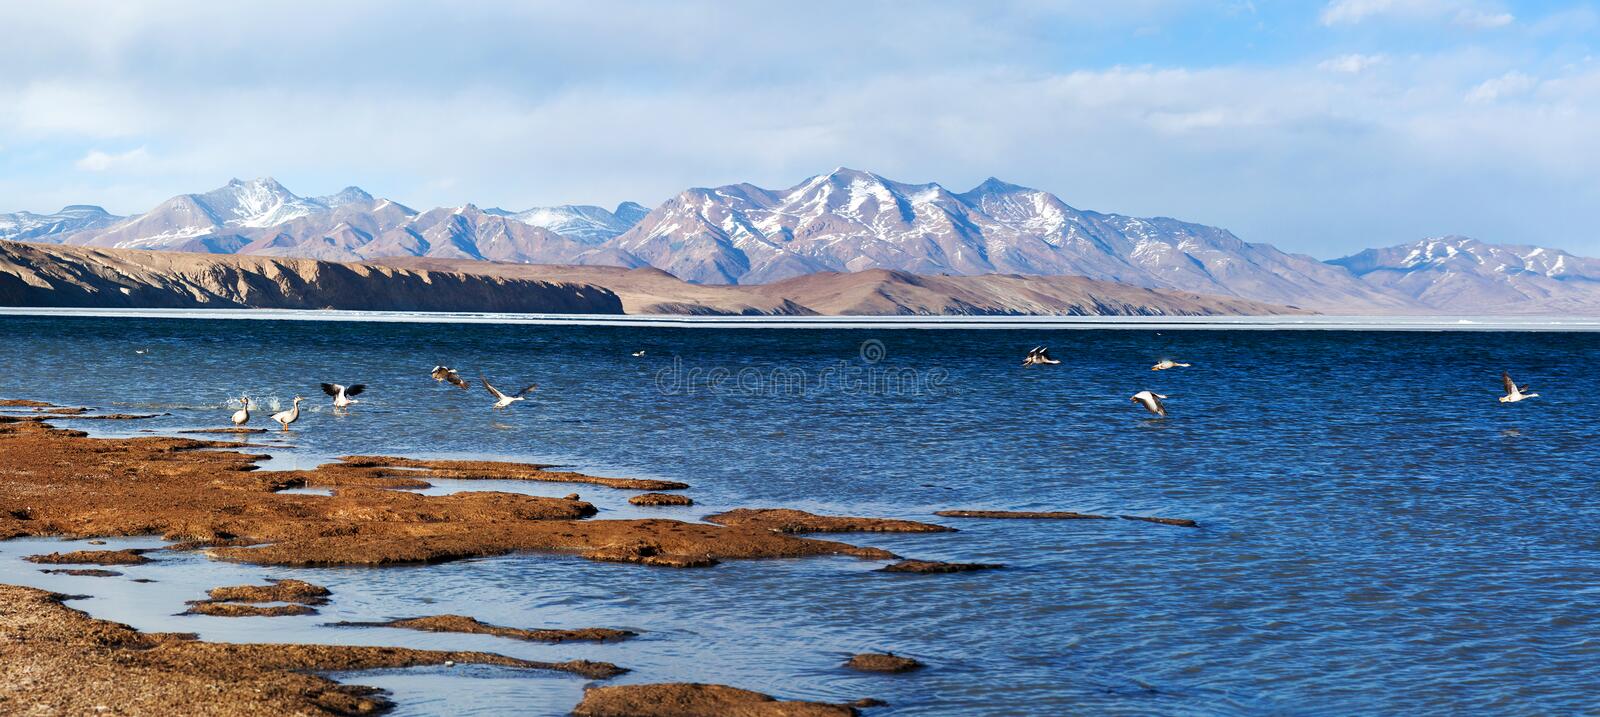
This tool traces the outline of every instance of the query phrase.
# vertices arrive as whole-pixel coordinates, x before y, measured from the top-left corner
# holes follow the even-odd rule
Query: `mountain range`
[[[1473,313],[1600,313],[1600,261],[1549,248],[1495,245],[1455,235],[1325,261],[1240,239],[1228,230],[1164,217],[1142,218],[1075,209],[1051,193],[990,179],[963,193],[935,184],[908,184],[841,167],[782,190],[745,184],[688,189],[651,210],[628,201],[611,210],[591,205],[563,205],[515,211],[471,205],[419,211],[352,187],[328,196],[300,197],[270,178],[231,182],[210,192],[175,196],[144,214],[118,218],[97,207],[76,204],[55,214],[0,214],[0,239],[106,247],[359,261],[403,257],[533,264],[653,267],[698,284],[765,284],[818,273],[884,269],[919,275],[1079,276],[1101,281],[1243,299],[1331,313],[1384,314]]]

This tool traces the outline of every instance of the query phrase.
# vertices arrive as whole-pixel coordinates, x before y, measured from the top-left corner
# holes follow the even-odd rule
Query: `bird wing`
[[[515,394],[517,396],[522,396],[527,394],[537,389],[539,385],[535,383],[528,386],[522,389]]]
[[[1519,392],[1526,394],[1530,392],[1530,385],[1524,384],[1518,387]]]
[[[1047,346],[1039,350],[1039,356],[1044,359],[1048,360],[1052,358],[1049,354],[1049,350]]]
[[[1502,372],[1502,378],[1503,386],[1506,393],[1509,395],[1516,392],[1516,386],[1513,380],[1509,375],[1508,372]]]
[[[444,378],[447,382],[462,389],[467,389],[469,386],[468,382],[461,378],[457,372],[453,371],[449,371]]]
[[[348,396],[353,396],[358,395],[363,392],[365,388],[365,384],[358,384],[347,387],[344,392]]]
[[[480,380],[485,389],[499,400],[507,399],[506,395],[501,392],[494,387],[487,381],[486,377],[480,376]]]
[[[1157,414],[1163,417],[1167,416],[1163,401],[1153,395],[1151,401],[1154,405],[1154,409]]]
[[[320,385],[322,390],[328,395],[333,396],[337,396],[344,387],[337,384],[327,383],[321,383]]]

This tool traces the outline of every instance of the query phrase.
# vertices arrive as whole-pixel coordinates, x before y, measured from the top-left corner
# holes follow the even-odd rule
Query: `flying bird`
[[[525,395],[538,388],[538,384],[532,384],[511,395],[507,395],[494,387],[487,381],[486,377],[480,376],[480,379],[485,389],[489,392],[496,398],[496,403],[492,406],[495,408],[503,408],[510,405],[514,402],[526,400]]]
[[[358,384],[347,386],[329,383],[320,384],[323,391],[334,398],[333,405],[337,408],[344,408],[359,402],[349,397],[361,394],[365,388],[364,384]]]
[[[233,413],[231,417],[232,423],[236,426],[242,426],[248,423],[250,418],[249,403],[248,396],[240,398],[243,405],[241,409]]]
[[[1529,398],[1538,397],[1538,393],[1529,393],[1529,386],[1525,384],[1521,385],[1516,384],[1507,372],[1502,372],[1502,378],[1503,384],[1506,395],[1499,398],[1499,402],[1508,403],[1518,402]]]
[[[1029,351],[1022,364],[1025,368],[1037,365],[1055,365],[1061,362],[1049,356],[1048,347],[1037,347]]]
[[[1150,412],[1164,418],[1167,414],[1162,399],[1167,399],[1165,395],[1154,393],[1148,390],[1143,390],[1131,396],[1130,401],[1138,403]]]
[[[296,395],[293,400],[293,405],[290,410],[278,412],[272,415],[271,419],[281,424],[282,430],[287,431],[290,424],[298,420],[300,413],[299,405],[304,399]]]
[[[634,357],[641,357],[645,356],[645,350],[641,350],[630,354]]]
[[[1190,363],[1180,363],[1170,359],[1162,359],[1150,368],[1153,371],[1158,371],[1170,369],[1178,367],[1191,367]]]
[[[443,382],[447,382],[461,389],[467,389],[469,385],[467,381],[461,378],[458,372],[454,369],[440,365],[436,365],[431,372],[431,377],[437,381]]]

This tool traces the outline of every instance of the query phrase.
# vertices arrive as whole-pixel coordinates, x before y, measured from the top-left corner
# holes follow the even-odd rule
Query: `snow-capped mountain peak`
[[[1408,244],[1367,250],[1328,263],[1346,268],[1369,283],[1408,296],[1425,304],[1459,313],[1534,313],[1593,312],[1600,308],[1600,259],[1583,258],[1561,250],[1534,246],[1491,244],[1467,237],[1451,235],[1424,239]]]
[[[615,212],[593,205],[564,205],[545,207],[536,207],[517,212],[512,212],[498,208],[487,210],[487,213],[504,216],[527,225],[541,228],[585,243],[598,244],[625,232],[648,212],[644,207],[632,202],[621,203]]]
[[[24,211],[0,215],[0,240],[31,241],[47,240],[51,237],[108,225],[120,219],[97,205],[68,205],[58,212],[47,214],[40,214]]]
[[[590,205],[543,206],[516,212],[465,205],[418,212],[351,187],[329,196],[299,197],[271,178],[236,180],[209,192],[175,196],[146,214],[119,220],[96,207],[69,207],[54,215],[0,214],[0,237],[119,247],[358,260],[399,255],[520,262],[651,266],[700,283],[766,283],[812,272],[881,269],[918,274],[1074,275],[1135,285],[1237,297],[1327,311],[1369,313],[1600,311],[1600,261],[1545,247],[1495,245],[1460,236],[1436,237],[1325,262],[1242,240],[1225,229],[1163,217],[1138,217],[1079,210],[1048,192],[989,178],[963,193],[938,184],[897,182],[872,172],[840,167],[785,188],[769,189],[745,183],[685,190],[652,210],[627,201],[612,210]]]

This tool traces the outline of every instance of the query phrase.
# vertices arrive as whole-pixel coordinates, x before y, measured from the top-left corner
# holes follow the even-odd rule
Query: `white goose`
[[[1148,390],[1143,390],[1131,396],[1130,401],[1141,404],[1148,411],[1164,418],[1167,414],[1162,400],[1168,397]]]
[[[355,384],[348,387],[340,384],[322,383],[321,388],[327,394],[334,397],[333,405],[337,408],[344,408],[359,402],[349,397],[361,394],[365,388],[364,384]]]
[[[248,423],[250,418],[249,399],[246,395],[240,399],[242,403],[243,407],[232,414],[231,419],[232,423],[236,426],[242,426]]]
[[[468,384],[459,374],[455,369],[441,365],[436,365],[430,373],[431,377],[437,381],[450,383],[450,384],[462,389],[468,389]]]
[[[1037,365],[1056,365],[1062,362],[1049,356],[1048,347],[1037,347],[1029,351],[1022,364],[1025,368]]]
[[[1192,364],[1177,362],[1171,359],[1163,358],[1150,368],[1153,371],[1158,371],[1170,369],[1178,367],[1190,367]]]
[[[630,354],[634,357],[644,357],[646,353],[645,349]]]
[[[493,407],[498,409],[506,407],[510,405],[514,402],[526,400],[525,395],[538,388],[538,384],[532,384],[518,391],[514,394],[508,395],[500,391],[491,385],[485,377],[480,376],[480,379],[485,389],[495,397],[496,401]]]
[[[287,431],[290,424],[298,420],[300,413],[299,405],[304,399],[296,395],[293,400],[293,404],[290,410],[278,412],[272,415],[271,419],[281,424],[282,430]]]
[[[1499,401],[1503,403],[1512,403],[1539,396],[1537,393],[1529,393],[1529,386],[1525,384],[1520,386],[1514,382],[1507,372],[1503,372],[1502,377],[1503,385],[1507,395],[1500,397]]]

